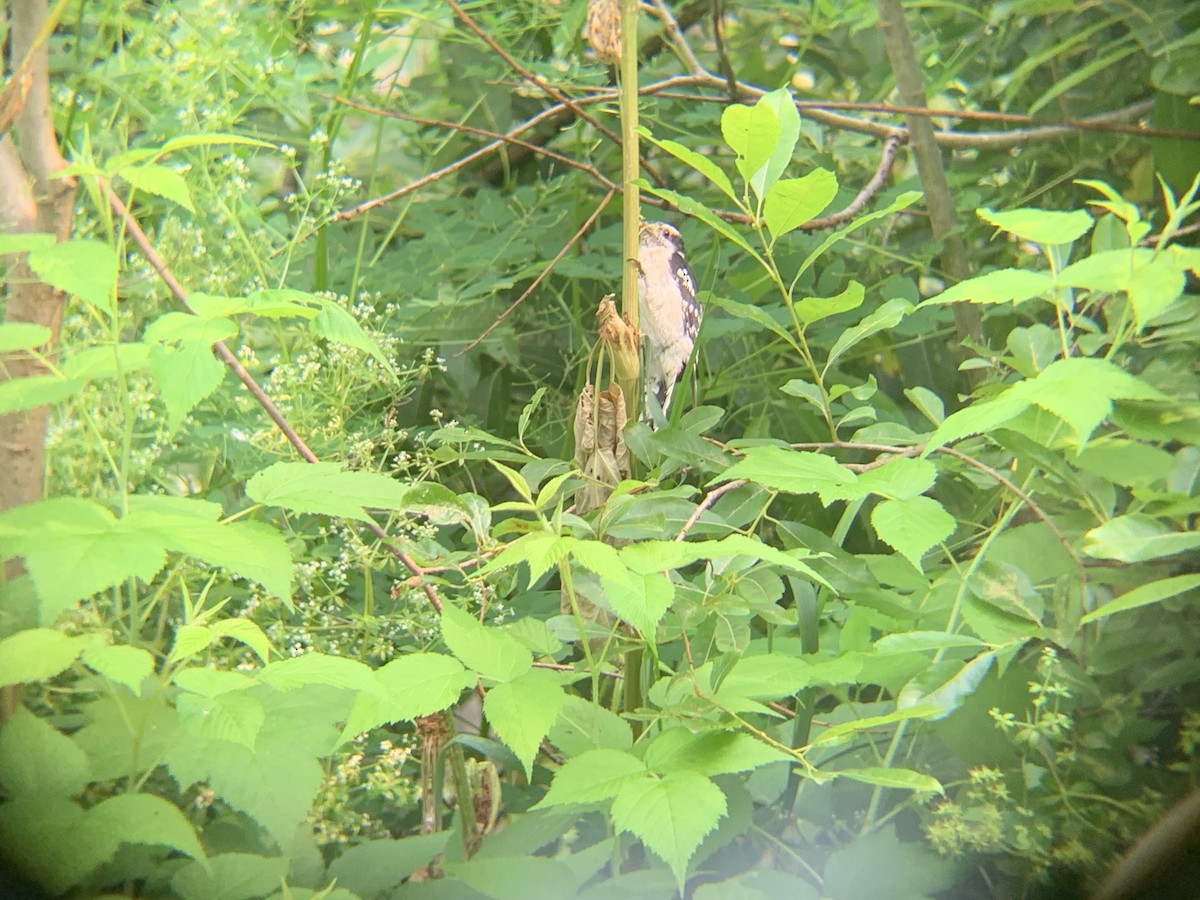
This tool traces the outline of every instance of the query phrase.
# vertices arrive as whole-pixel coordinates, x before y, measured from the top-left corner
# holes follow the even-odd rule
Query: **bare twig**
[[[721,496],[746,484],[746,479],[738,479],[726,483],[710,491],[702,500],[686,521],[675,538],[676,541],[683,541],[705,511],[715,503]]]
[[[320,460],[299,435],[271,399],[223,341],[213,344],[213,352],[239,379],[296,451],[306,462],[315,463]],[[187,294],[125,204],[108,185],[102,185],[110,205],[147,260],[182,306],[190,311]],[[418,579],[426,596],[437,611],[441,612],[442,602],[434,586],[424,577],[430,572],[416,562],[374,521],[366,523],[367,527],[410,572]]]
[[[457,355],[462,355],[476,346],[482,341],[510,315],[530,295],[566,254],[583,236],[591,227],[616,193],[616,186],[614,185],[583,224],[539,274],[530,286],[476,339],[461,350]]]
[[[652,0],[652,6],[655,14],[663,24],[665,33],[680,60],[688,71],[695,75],[701,75],[706,72],[684,35],[675,18],[662,0]]]

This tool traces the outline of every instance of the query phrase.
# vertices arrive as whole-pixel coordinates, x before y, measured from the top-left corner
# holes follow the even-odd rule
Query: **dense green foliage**
[[[483,337],[594,211],[620,173],[620,148],[578,117],[518,142],[465,166],[458,159],[552,105],[531,74],[580,99],[611,84],[611,72],[584,49],[584,2],[477,3],[466,11],[525,71],[511,66],[440,2],[243,4],[198,0],[156,6],[107,0],[70,17],[51,41],[57,124],[81,190],[74,239],[2,234],[0,248],[71,298],[52,374],[0,383],[0,413],[54,403],[45,501],[0,512],[0,559],[23,558],[27,574],[0,585],[0,685],[20,685],[20,705],[0,730],[0,848],[51,894],[205,897],[779,897],[1074,897],[1095,884],[1122,850],[1200,780],[1197,484],[1200,479],[1200,311],[1195,142],[1086,129],[998,138],[994,121],[964,118],[943,150],[973,277],[955,284],[941,268],[910,154],[881,169],[883,135],[798,107],[794,100],[886,102],[894,84],[871,3],[743,3],[712,23],[710,2],[674,9],[705,66],[764,89],[731,99],[704,79],[642,98],[645,215],[680,225],[706,310],[695,360],[664,429],[632,423],[624,435],[637,467],[598,510],[577,510],[572,422],[595,336],[596,303],[620,284],[621,220],[613,202],[530,296]],[[1181,3],[926,5],[908,11],[933,107],[1080,120],[1153,99],[1155,125],[1188,130],[1200,84],[1200,20]],[[321,462],[307,463],[211,348],[223,340]],[[686,72],[686,56],[643,11],[643,85]],[[104,194],[111,183],[187,293],[186,308],[167,290]],[[41,329],[0,325],[0,352],[46,353]],[[802,226],[846,207],[879,169],[887,176],[860,211],[825,229]],[[954,303],[982,312],[981,337],[956,338]],[[618,130],[615,96],[584,107],[604,127]],[[386,203],[341,216],[359,203],[420,183]]]

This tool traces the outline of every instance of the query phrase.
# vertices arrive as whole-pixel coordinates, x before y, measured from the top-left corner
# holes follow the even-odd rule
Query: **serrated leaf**
[[[150,367],[167,410],[168,427],[174,430],[199,403],[216,391],[224,378],[225,366],[212,355],[211,345],[216,341],[232,335],[236,331],[228,320],[216,320],[203,335],[176,346],[160,345],[152,347],[150,354]],[[212,341],[205,342],[206,337],[213,337]]]
[[[598,803],[615,798],[623,785],[634,779],[644,778],[647,773],[646,764],[629,753],[614,749],[594,749],[582,753],[567,762],[558,770],[545,797],[538,803],[537,808],[561,805]]]
[[[837,177],[829,170],[819,168],[799,178],[779,180],[773,184],[767,193],[764,203],[764,218],[768,228],[775,240],[801,226],[817,216],[828,207],[838,191]]]
[[[188,693],[180,695],[175,703],[181,719],[189,726],[193,733],[202,737],[239,744],[253,750],[266,718],[265,710],[262,703],[254,696],[244,691],[228,691],[209,696]]]
[[[695,772],[677,771],[660,778],[646,777],[628,781],[620,789],[611,807],[614,827],[633,834],[649,849],[670,866],[682,891],[688,863],[705,836],[715,829],[727,808],[724,794],[711,780]]]
[[[196,859],[204,859],[205,855],[194,829],[178,807],[164,799],[150,794],[121,794],[104,800],[87,812],[87,826],[89,833],[106,835],[123,843],[147,844],[165,846]]]
[[[551,673],[541,669],[531,669],[518,677],[495,686],[487,692],[484,702],[484,713],[503,741],[521,761],[528,779],[532,780],[532,766],[540,745],[554,723],[563,704],[564,692]]]
[[[921,561],[926,552],[952,535],[956,526],[954,518],[936,501],[929,497],[918,496],[900,500],[885,500],[876,505],[871,515],[871,522],[879,538],[906,557],[919,571],[923,571]]]
[[[500,682],[510,681],[529,671],[532,666],[532,653],[512,636],[496,628],[485,626],[469,614],[450,604],[445,604],[441,616],[441,629],[444,643],[460,661],[483,677]]]
[[[0,686],[45,681],[66,669],[78,658],[88,641],[83,636],[68,636],[56,630],[45,628],[36,628],[19,632],[0,641]]]
[[[381,725],[428,715],[446,709],[458,700],[463,691],[475,684],[475,677],[454,658],[443,654],[415,653],[393,660],[373,673],[383,690],[377,695],[360,693],[356,698],[339,739],[341,743]]]
[[[263,663],[267,663],[271,647],[269,640],[258,625],[249,619],[237,618],[229,618],[214,622],[210,627],[214,637],[228,637],[245,645],[255,652]]]
[[[0,324],[0,354],[20,350],[27,350],[41,347],[50,341],[52,336],[50,329],[42,325],[25,322],[8,322]]]
[[[762,446],[747,448],[741,459],[720,475],[720,480],[746,479],[771,489],[800,494],[817,493],[825,505],[838,500],[853,499],[866,495],[857,485],[858,478],[855,473],[841,465],[832,457],[817,453],[798,451],[783,447]]]
[[[85,664],[111,681],[126,686],[135,695],[140,693],[142,683],[154,670],[154,657],[145,649],[124,645],[114,646],[94,646],[84,650],[83,659]]]
[[[186,181],[181,174],[172,169],[162,165],[151,163],[125,168],[119,174],[136,189],[171,201],[193,213],[195,209]]]
[[[408,486],[388,476],[370,472],[345,470],[337,463],[280,462],[260,471],[247,482],[246,494],[255,501],[304,513],[315,513],[343,517],[365,522],[373,522],[366,508],[400,510],[406,507]]]
[[[898,457],[889,460],[882,465],[861,473],[858,478],[858,486],[879,496],[889,499],[908,499],[921,495],[936,483],[937,471],[933,463],[926,459],[917,459],[906,457]]]
[[[332,656],[317,652],[311,652],[302,655],[271,663],[264,667],[258,676],[260,681],[282,691],[290,691],[311,685],[325,685],[378,694],[382,691],[371,669],[357,660]]]
[[[614,612],[631,625],[644,637],[651,639],[658,624],[662,619],[674,598],[674,586],[669,578],[660,571],[645,574],[631,573],[621,580],[614,580],[602,575],[601,582],[604,587],[605,597]]]
[[[1092,227],[1094,220],[1087,212],[1080,210],[1065,212],[1023,208],[999,212],[986,207],[977,209],[977,215],[986,222],[1021,239],[1044,245],[1069,244],[1084,234]]]
[[[959,282],[939,294],[925,300],[923,304],[939,304],[965,301],[978,304],[1012,303],[1017,304],[1049,292],[1054,286],[1054,279],[1046,273],[1011,268],[997,270]]]
[[[18,706],[12,716],[0,729],[0,782],[10,797],[27,796],[70,797],[81,793],[90,781],[90,766],[87,756],[72,740],[23,706]]]
[[[630,724],[613,712],[598,704],[572,694],[567,694],[557,720],[549,733],[549,739],[567,757],[577,757],[593,749],[629,750],[634,742]]]
[[[692,771],[708,776],[750,771],[766,764],[781,761],[794,761],[791,756],[745,733],[729,731],[712,731],[695,734],[685,728],[674,728],[664,732],[652,742],[646,750],[644,758],[645,765],[652,771],[664,774],[676,771]]]
[[[80,239],[44,245],[30,251],[27,258],[27,265],[39,278],[57,289],[78,297],[112,315],[119,265],[117,256],[110,246],[99,241]]]

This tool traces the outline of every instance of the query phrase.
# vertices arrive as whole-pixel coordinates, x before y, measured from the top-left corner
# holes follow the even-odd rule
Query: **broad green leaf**
[[[525,535],[512,542],[477,572],[480,576],[524,563],[529,567],[531,584],[536,581],[550,569],[568,557],[579,541],[573,537],[565,535],[558,535],[548,531],[537,531]]]
[[[783,551],[753,537],[739,534],[731,534],[719,540],[687,541],[648,540],[627,545],[620,550],[621,558],[632,572],[648,574],[679,568],[700,560],[720,559],[737,556],[770,562],[821,581],[820,577],[801,560],[814,556],[811,552],[804,550]]]
[[[987,559],[983,561],[968,578],[967,586],[973,596],[1005,613],[1041,625],[1044,611],[1044,602],[1029,576],[1018,566],[1003,561]]]
[[[245,645],[255,652],[263,663],[267,663],[271,647],[269,640],[258,625],[250,619],[240,618],[229,618],[216,621],[210,627],[214,637],[228,637]]]
[[[9,797],[28,795],[50,797],[72,797],[83,791],[91,780],[89,760],[71,738],[61,733],[44,719],[35,715],[23,706],[18,706],[14,714],[0,729],[0,781]]]
[[[315,295],[310,295],[313,301],[320,305],[320,311],[310,322],[310,331],[333,342],[361,350],[369,354],[395,380],[397,374],[391,361],[384,353],[376,341],[367,334],[357,319],[333,300]]]
[[[208,626],[200,624],[183,624],[176,629],[174,643],[167,663],[173,663],[190,658],[208,647],[216,640],[216,635]]]
[[[289,691],[312,685],[326,685],[377,694],[384,693],[370,668],[356,660],[314,652],[271,663],[264,667],[258,676],[261,682],[282,691]]]
[[[1135,513],[1114,517],[1102,525],[1087,532],[1084,537],[1083,552],[1095,558],[1114,559],[1127,563],[1141,562],[1156,559],[1194,550],[1200,546],[1200,531],[1174,531],[1155,518],[1142,514]]]
[[[0,383],[0,415],[27,410],[61,401],[77,394],[83,385],[83,381],[76,379],[66,379],[53,374],[13,378]]]
[[[119,265],[117,256],[110,246],[99,241],[79,239],[41,246],[29,252],[27,259],[28,266],[39,278],[57,289],[73,295],[111,315],[114,311],[114,301]]]
[[[1181,258],[1171,253],[1161,253],[1149,248],[1131,248],[1096,253],[1067,267],[1060,272],[1057,279],[1058,284],[1107,293],[1123,292],[1128,295],[1134,311],[1136,326],[1140,329],[1153,317],[1164,310],[1178,299],[1185,288],[1187,265]]]
[[[122,177],[137,189],[171,201],[189,211],[195,214],[195,208],[186,181],[180,173],[166,166],[151,163],[126,168],[121,171]]]
[[[294,317],[310,320],[318,316],[322,307],[322,301],[328,298],[320,298],[306,292],[290,289],[279,288],[254,291],[244,298],[244,311],[255,316],[274,319]]]
[[[840,294],[830,298],[807,297],[796,302],[794,308],[797,315],[805,325],[810,325],[833,315],[860,307],[864,298],[864,287],[856,281],[851,281],[845,290]]]
[[[831,349],[823,371],[828,372],[834,361],[851,348],[878,332],[893,328],[914,308],[909,301],[899,297],[890,299],[856,325],[842,332]]]
[[[622,787],[631,780],[645,778],[647,771],[646,765],[639,759],[626,752],[614,749],[597,749],[584,752],[565,763],[557,772],[547,794],[538,804],[538,808],[569,804],[590,804],[610,800],[616,797]]]
[[[688,863],[706,834],[714,830],[727,810],[725,796],[713,782],[699,773],[684,770],[671,773],[661,778],[645,777],[626,782],[620,789],[612,804],[612,818],[615,828],[634,834],[648,848],[670,866],[682,891]]]
[[[373,673],[383,689],[380,694],[358,693],[339,739],[342,743],[381,725],[432,714],[449,707],[458,700],[463,691],[474,684],[475,678],[454,658],[443,654],[415,653],[393,660]]]
[[[879,538],[903,555],[919,570],[923,572],[921,561],[926,552],[952,535],[956,526],[954,518],[936,501],[929,497],[918,496],[900,500],[885,500],[876,505],[871,515],[871,522]]]
[[[918,496],[933,487],[937,477],[936,467],[926,459],[918,459],[907,457],[896,457],[878,467],[861,473],[858,477],[858,486],[872,493],[888,499],[910,499]]]
[[[735,301],[722,297],[711,295],[709,301],[711,305],[724,311],[737,318],[745,319],[755,323],[768,330],[785,341],[791,346],[797,347],[796,340],[784,326],[780,325],[772,315],[764,309],[754,305]]]
[[[1048,211],[1031,208],[1023,208],[1000,212],[984,207],[976,211],[979,217],[990,224],[1019,238],[1042,245],[1068,244],[1085,234],[1093,225],[1093,218],[1082,209],[1068,212]]]
[[[231,852],[208,857],[207,867],[199,861],[187,862],[176,870],[170,881],[172,892],[183,900],[213,900],[217,898],[231,900],[235,897],[251,897],[266,896],[276,889],[287,876],[289,861],[288,857]]]
[[[497,900],[553,900],[576,896],[580,885],[578,880],[566,862],[541,856],[503,856],[479,855],[464,861],[448,861],[442,865],[447,876],[462,882],[477,891]]]
[[[675,141],[666,139],[657,139],[642,125],[638,130],[641,136],[702,174],[728,197],[736,202],[738,198],[728,177],[720,168],[707,157]]]
[[[114,835],[98,833],[88,828],[87,813],[76,803],[70,799],[41,795],[13,797],[0,806],[0,841],[6,860],[19,860],[24,872],[46,891],[55,896],[63,894],[72,886],[84,879],[92,870],[112,857],[119,847],[119,842]]]
[[[942,399],[928,388],[918,386],[910,389],[905,389],[904,394],[917,409],[936,426],[940,424],[945,419],[945,407]]]
[[[767,166],[781,138],[781,122],[769,105],[760,101],[752,106],[736,104],[728,106],[722,115],[721,130],[726,143],[736,154],[736,167],[745,180],[752,185],[760,197],[763,189],[763,177],[758,174]]]
[[[609,582],[626,582],[630,580],[630,574],[617,551],[611,544],[596,540],[577,540],[570,546],[570,556],[571,560],[589,571],[602,576]]]
[[[50,330],[42,325],[25,322],[0,323],[0,354],[20,350],[27,350],[39,348],[46,344],[52,337]]]
[[[793,695],[811,683],[811,664],[803,659],[780,653],[771,653],[744,657],[738,660],[731,671],[721,683],[721,692],[758,700],[774,700]]]
[[[40,617],[43,622],[52,621],[61,612],[93,594],[133,577],[149,582],[166,562],[165,550],[157,538],[132,529],[99,504],[81,498],[61,497],[14,508],[0,515],[0,556],[23,556],[40,598]]]
[[[189,498],[158,496],[138,496],[130,498],[129,513],[123,521],[127,528],[155,537],[169,550],[184,553],[211,565],[220,567],[257,582],[292,609],[290,589],[292,570],[291,554],[283,537],[276,529],[264,523],[250,521],[225,523],[214,521],[221,513],[220,505]],[[266,646],[265,638],[255,651]]]
[[[782,447],[760,446],[746,449],[741,459],[721,474],[720,480],[746,479],[770,489],[800,494],[817,493],[825,506],[837,500],[853,499],[863,496],[867,493],[858,487],[855,473],[841,465],[830,456],[817,453],[798,451]]]
[[[112,681],[125,686],[135,695],[140,693],[143,681],[154,671],[154,657],[145,649],[125,645],[105,646],[91,646],[83,652],[83,661],[90,668]]]
[[[1080,621],[1081,625],[1124,611],[1164,601],[1200,587],[1200,575],[1191,574],[1166,578],[1151,582],[1128,591],[1083,616]]]
[[[364,841],[346,849],[329,866],[328,875],[343,887],[364,899],[378,896],[398,887],[409,876],[444,851],[451,832],[443,831],[437,833],[417,835],[401,839],[381,839]]]
[[[789,90],[785,87],[771,91],[760,98],[758,103],[767,107],[774,113],[779,123],[779,133],[770,157],[766,164],[760,171],[753,186],[758,196],[765,197],[773,186],[791,164],[793,153],[800,135],[801,125],[799,113]]]
[[[87,812],[87,828],[90,834],[102,834],[124,843],[159,845],[166,846],[195,859],[204,859],[205,855],[194,829],[178,806],[160,797],[145,793],[133,794],[120,794],[104,800]]]
[[[549,733],[549,740],[567,757],[577,757],[592,749],[628,750],[632,747],[633,737],[629,723],[603,706],[572,694],[567,694],[557,720]]]
[[[652,771],[662,774],[686,770],[709,776],[749,771],[773,762],[794,761],[791,756],[745,733],[729,731],[712,731],[695,734],[685,728],[674,728],[664,732],[651,743],[644,756],[645,765]]]
[[[51,246],[56,242],[54,234],[32,232],[34,233],[8,233],[0,234],[0,255],[22,253]]]
[[[1018,304],[1035,297],[1043,296],[1054,287],[1054,279],[1046,273],[1011,268],[997,270],[962,281],[922,302],[926,304],[940,304],[964,301],[979,304],[1011,303]]]
[[[256,679],[244,672],[201,667],[179,669],[172,678],[173,683],[184,690],[205,697],[213,697],[233,691],[244,691],[255,686]]]
[[[161,344],[151,348],[150,365],[168,414],[167,419],[169,429],[175,430],[193,409],[217,389],[224,377],[225,367],[213,354],[211,347],[214,342],[232,336],[236,329],[229,320],[216,320],[206,323],[196,318],[204,326],[196,329],[193,338],[178,345]]]
[[[528,779],[532,780],[532,766],[540,745],[557,718],[563,703],[564,693],[553,674],[543,669],[531,669],[517,677],[491,688],[485,696],[484,711],[488,721],[521,762]]]
[[[914,840],[900,841],[895,823],[888,823],[875,830],[862,832],[852,841],[829,854],[824,869],[823,897],[851,900],[874,898],[903,898],[907,900],[932,900],[943,897],[961,897],[962,893],[954,887],[962,884],[962,862],[958,859],[943,857],[931,850],[923,835],[913,835]]]
[[[829,206],[838,190],[836,176],[830,171],[819,168],[799,178],[778,180],[769,188],[764,201],[764,218],[768,228],[775,240],[801,226],[817,216]]]
[[[253,750],[265,721],[266,715],[263,705],[256,697],[244,691],[229,691],[210,696],[188,693],[181,694],[177,699],[176,706],[182,721],[187,724],[193,733],[202,737],[236,743]]]
[[[366,522],[373,522],[366,509],[402,510],[406,505],[408,485],[388,476],[371,472],[346,470],[337,463],[280,462],[260,471],[246,483],[247,496],[260,503],[282,507],[297,512],[330,515]]]
[[[946,649],[981,649],[987,645],[978,639],[967,635],[930,631],[913,631],[886,635],[875,642],[872,648],[872,654],[896,654]]]
[[[464,664],[485,678],[501,682],[509,681],[522,675],[532,669],[532,653],[512,636],[497,628],[485,626],[468,613],[450,604],[445,604],[441,616],[441,629],[444,642],[453,654]]]
[[[623,580],[617,581],[602,575],[601,582],[604,588],[606,600],[616,614],[635,628],[644,638],[653,639],[657,625],[662,619],[674,598],[674,585],[664,573],[658,571],[646,573],[631,573]]]
[[[1063,419],[1074,429],[1081,444],[1085,443],[1098,425],[1111,413],[1114,400],[1166,400],[1165,395],[1107,360],[1073,357],[1054,361],[1034,378],[1019,382],[997,396],[974,404],[949,416],[934,432],[923,453],[975,433],[985,433],[997,428],[1034,404]]]
[[[75,352],[65,361],[62,367],[63,374],[69,379],[82,381],[115,376],[119,373],[129,373],[148,369],[150,362],[151,346],[142,342],[123,342],[115,345],[109,344],[89,347]]]
[[[996,661],[996,653],[988,651],[980,654],[964,663],[944,682],[929,689],[915,681],[906,686],[897,698],[898,708],[921,707],[934,704],[941,712],[928,718],[939,721],[959,709],[968,698],[974,694]]]

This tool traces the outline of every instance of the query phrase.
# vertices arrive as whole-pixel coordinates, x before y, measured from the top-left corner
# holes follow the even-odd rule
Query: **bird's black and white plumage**
[[[643,222],[640,229],[639,262],[640,329],[645,340],[643,378],[647,393],[645,421],[654,422],[652,396],[665,414],[674,390],[692,353],[702,318],[702,309],[696,298],[696,281],[684,254],[683,242],[679,231],[672,225],[660,222]]]

